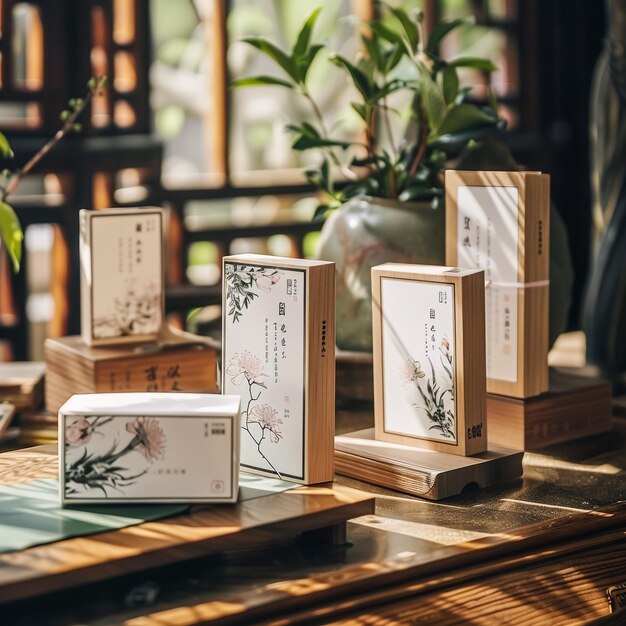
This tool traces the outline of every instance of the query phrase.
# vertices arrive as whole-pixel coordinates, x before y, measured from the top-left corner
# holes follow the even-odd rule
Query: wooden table
[[[137,626],[192,625],[210,623],[292,624],[311,623],[370,624],[535,624],[626,623],[626,613],[610,618],[606,589],[626,580],[626,420],[615,421],[615,432],[537,454],[525,454],[525,479],[501,488],[470,492],[443,502],[429,502],[343,478],[339,487],[319,490],[322,499],[344,492],[354,501],[361,490],[376,496],[376,510],[348,522],[347,541],[343,546],[320,541],[318,536],[295,541],[289,533],[305,527],[295,517],[281,533],[270,533],[260,542],[229,542],[228,535],[221,537],[219,554],[209,549],[212,530],[178,518],[68,542],[76,559],[95,559],[106,581],[87,575],[63,573],[67,567],[52,546],[31,549],[42,557],[30,563],[23,558],[30,550],[0,561],[0,581],[15,567],[38,563],[58,581],[57,592],[32,599],[0,606],[0,623],[15,626],[38,623],[55,626],[83,623]],[[246,502],[248,520],[269,520],[277,512],[261,503],[266,499]],[[144,563],[149,569],[125,568],[143,548],[149,548]],[[33,578],[14,581],[13,591],[31,587]]]

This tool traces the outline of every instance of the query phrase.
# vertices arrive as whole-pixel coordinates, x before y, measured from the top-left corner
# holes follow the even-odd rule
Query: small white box
[[[139,209],[80,210],[81,319],[81,335],[86,345],[96,345],[148,341],[155,340],[164,318],[163,226],[164,213],[162,209],[148,207]]]
[[[183,393],[153,393],[115,393],[74,395],[59,409],[59,478],[61,503],[155,503],[236,502],[238,497],[240,432],[239,422],[240,400],[238,396]]]

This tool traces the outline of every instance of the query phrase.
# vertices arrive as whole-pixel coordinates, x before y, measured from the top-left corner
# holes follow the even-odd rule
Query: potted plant
[[[235,87],[270,85],[297,91],[310,105],[311,119],[287,127],[293,135],[292,148],[297,151],[317,150],[321,155],[319,166],[306,170],[306,177],[323,191],[323,199],[314,218],[325,219],[317,255],[337,263],[337,342],[340,349],[371,350],[371,299],[370,268],[377,263],[396,261],[442,264],[444,260],[443,170],[452,157],[459,157],[465,168],[473,169],[471,161],[489,162],[484,151],[493,152],[493,144],[486,139],[501,132],[505,125],[493,106],[479,106],[470,100],[470,89],[460,85],[458,69],[471,68],[488,74],[497,68],[487,59],[468,57],[445,60],[440,56],[440,45],[445,36],[466,22],[460,19],[436,25],[426,39],[421,10],[411,14],[401,8],[377,3],[381,17],[361,25],[362,54],[354,62],[338,54],[330,54],[329,61],[343,70],[358,99],[350,104],[361,124],[360,136],[345,138],[329,130],[308,83],[309,68],[324,46],[313,42],[312,33],[321,9],[316,9],[306,19],[291,50],[285,52],[264,37],[250,37],[243,40],[271,59],[281,69],[281,76],[252,76],[231,83]],[[410,114],[403,131],[394,142],[391,127],[395,112],[392,101],[404,95],[410,99]],[[507,154],[508,164],[497,160],[489,169],[509,169],[514,163],[503,146],[497,146],[496,155]]]

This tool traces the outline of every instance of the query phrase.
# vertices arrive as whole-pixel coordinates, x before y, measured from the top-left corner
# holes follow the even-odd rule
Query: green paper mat
[[[189,510],[190,506],[185,504],[149,505],[85,505],[62,508],[59,503],[59,488],[57,479],[42,479],[14,485],[0,485],[0,553],[19,550],[38,545],[122,528],[179,514]],[[285,481],[244,473],[240,473],[239,502],[278,493],[299,486]],[[212,505],[217,506],[234,506],[230,505]]]

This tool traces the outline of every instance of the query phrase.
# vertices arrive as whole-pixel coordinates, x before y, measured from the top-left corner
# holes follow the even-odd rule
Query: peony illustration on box
[[[224,393],[238,393],[241,397],[242,463],[246,468],[266,470],[281,478],[304,479],[304,459],[302,453],[304,442],[304,379],[305,271],[226,262],[224,269],[227,332],[223,355],[225,367]]]
[[[135,210],[123,210],[81,211],[81,323],[83,340],[89,345],[148,340],[155,338],[163,322],[163,255],[162,234],[163,210],[146,208]]]
[[[239,398],[204,394],[166,393],[77,394],[61,407],[59,414],[59,448],[61,495],[63,503],[106,502],[191,502],[195,501],[224,502],[236,500],[238,480],[238,416]]]
[[[223,268],[223,298],[224,304],[222,350],[222,391],[241,397],[241,464],[247,470],[308,484],[330,481],[333,476],[334,404],[334,265],[328,262],[248,254],[225,257]]]

